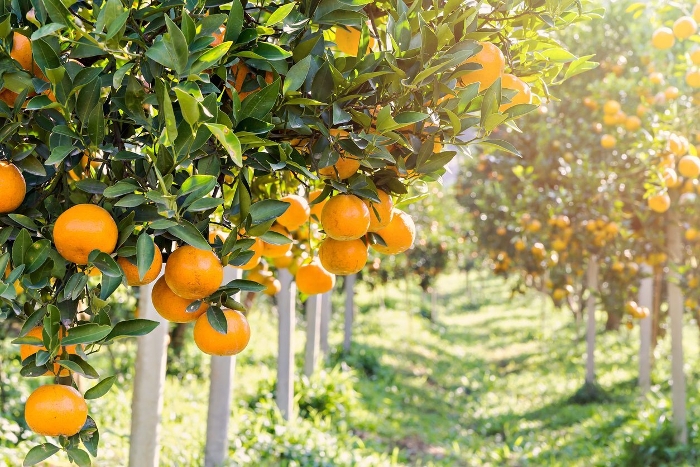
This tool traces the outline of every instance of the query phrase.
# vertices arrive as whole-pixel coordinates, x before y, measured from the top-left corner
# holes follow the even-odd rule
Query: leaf
[[[69,154],[76,149],[72,146],[58,146],[53,148],[49,157],[46,161],[44,165],[53,165],[61,163]]]
[[[190,74],[198,74],[214,65],[218,64],[220,60],[229,50],[232,44],[231,42],[225,42],[208,50],[197,59],[193,64],[190,70]]]
[[[239,279],[235,279],[224,285],[225,288],[234,288],[238,289],[242,291],[259,292],[266,289],[266,287],[254,281]]]
[[[200,231],[196,229],[193,225],[188,222],[183,220],[184,224],[174,226],[167,229],[168,232],[192,246],[198,248],[205,250],[211,250],[211,247]]]
[[[96,342],[102,339],[111,332],[111,328],[108,326],[104,326],[93,323],[86,324],[83,324],[69,329],[67,334],[61,341],[61,345],[86,344]]]
[[[286,18],[297,5],[293,2],[284,5],[280,7],[271,14],[266,22],[266,26],[269,27],[284,21]]]
[[[51,251],[51,242],[47,239],[41,239],[30,246],[25,254],[26,273],[31,274],[40,268],[47,260]]]
[[[287,236],[274,231],[268,231],[260,236],[261,239],[268,243],[276,245],[284,245],[289,244],[294,241]]]
[[[88,453],[82,449],[76,448],[68,448],[67,452],[72,461],[76,463],[80,467],[91,467],[91,460]]]
[[[13,245],[12,250],[12,262],[15,267],[24,264],[26,252],[27,252],[32,244],[31,237],[26,229],[22,229],[19,234],[16,238]]]
[[[22,465],[26,467],[35,465],[47,459],[52,456],[60,450],[60,448],[50,443],[43,443],[32,448],[26,455]]]
[[[242,167],[242,151],[240,141],[234,132],[229,128],[222,124],[204,123],[204,127],[205,125],[217,139],[227,152],[233,161],[237,166]],[[254,94],[254,96],[261,93],[259,92]]]
[[[278,98],[280,86],[280,79],[274,80],[274,82],[258,91],[246,97],[241,104],[241,109],[239,121],[249,117],[260,119],[263,119],[273,108]]]
[[[139,236],[137,242],[137,258],[136,258],[139,276],[139,280],[142,281],[149,270],[153,262],[155,254],[155,245],[152,237],[144,231]]]
[[[75,182],[76,187],[82,191],[88,193],[93,194],[102,195],[107,187],[107,184],[98,180],[87,178]]]
[[[211,306],[207,311],[207,319],[211,326],[219,333],[223,335],[227,334],[228,329],[228,325],[226,317],[221,308],[215,306]]]
[[[283,201],[267,199],[255,203],[250,206],[250,213],[253,225],[257,225],[279,217],[286,212],[290,205],[291,204]]]
[[[127,320],[117,323],[105,339],[105,344],[119,338],[130,337],[136,337],[146,335],[155,329],[160,324],[156,321],[144,319],[130,319],[132,320]]]
[[[242,30],[244,22],[244,12],[242,3],[233,1],[231,7],[228,19],[226,23],[226,32],[224,37],[224,41],[228,41],[237,42]]]
[[[43,37],[50,35],[63,29],[67,26],[59,23],[51,23],[41,27],[32,33],[31,38],[32,41],[35,41]]]
[[[303,85],[307,78],[311,63],[311,57],[307,56],[299,62],[293,65],[286,74],[282,89],[283,94],[288,94],[289,92],[298,90]]]
[[[175,71],[180,75],[184,73],[189,57],[188,47],[185,36],[182,32],[168,16],[164,15],[166,26],[169,31],[153,44],[146,52],[146,56],[160,64]]]
[[[105,395],[111,388],[116,380],[116,376],[114,375],[103,379],[93,387],[89,389],[85,392],[84,397],[86,400],[90,400],[99,398]]]
[[[510,142],[503,140],[490,139],[488,140],[484,140],[480,142],[480,144],[495,147],[518,156],[521,156],[521,154]]]
[[[186,122],[193,127],[200,121],[200,113],[199,102],[191,95],[186,91],[178,87],[177,86],[174,90],[177,96],[182,114]]]

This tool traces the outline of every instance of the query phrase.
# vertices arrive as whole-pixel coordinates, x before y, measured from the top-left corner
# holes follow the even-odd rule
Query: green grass
[[[554,310],[548,300],[534,293],[509,299],[509,288],[503,280],[474,272],[469,279],[471,294],[465,293],[465,276],[455,274],[439,278],[437,318],[435,324],[422,317],[430,305],[415,285],[399,283],[387,289],[370,291],[359,285],[357,296],[358,309],[352,354],[346,358],[336,352],[329,360],[354,368],[342,382],[342,372],[319,377],[302,385],[304,399],[332,407],[335,415],[295,421],[289,426],[280,421],[266,395],[275,377],[276,321],[266,300],[256,305],[249,318],[253,332],[250,347],[239,357],[236,376],[236,400],[230,432],[232,458],[245,462],[245,454],[266,451],[265,460],[249,461],[250,465],[317,465],[592,466],[697,465],[700,459],[696,447],[700,410],[698,403],[698,326],[687,322],[685,341],[689,393],[688,402],[690,448],[674,448],[669,423],[669,342],[663,340],[657,350],[653,392],[643,400],[636,389],[638,330],[602,333],[602,314],[596,356],[598,381],[605,395],[604,403],[576,404],[572,398],[584,383],[585,347],[569,313]],[[184,377],[168,376],[163,414],[161,465],[202,466],[206,417],[208,360],[189,343],[177,368],[187,370]],[[90,410],[101,430],[101,447],[96,466],[124,466],[128,458],[131,370],[135,349],[132,342],[114,348],[112,358],[105,353],[96,364],[101,373],[124,372],[123,380],[104,398],[90,402]],[[13,465],[37,439],[24,432],[29,441],[18,446],[0,439],[0,465]],[[11,376],[10,385],[25,397],[37,382]],[[330,343],[339,346],[342,340],[342,314],[336,311]],[[301,364],[304,336],[302,322],[296,332],[297,363]],[[2,370],[6,375],[18,373],[18,361],[4,359]],[[5,429],[0,416],[0,435],[9,431],[10,412],[6,406]],[[341,311],[343,296],[334,296],[335,309]],[[6,356],[12,351],[5,342],[0,355]],[[67,465],[63,458],[50,465]],[[18,400],[11,408],[22,410]]]

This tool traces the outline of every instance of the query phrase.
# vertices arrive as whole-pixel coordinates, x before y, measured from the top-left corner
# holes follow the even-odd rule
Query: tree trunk
[[[652,318],[650,315],[640,321],[640,338],[639,361],[639,384],[642,395],[646,394],[650,390],[651,384],[651,378],[652,356],[651,348]],[[639,288],[638,306],[645,307],[651,309],[653,306],[653,277],[644,277],[641,281]],[[646,276],[651,274],[652,270],[647,264],[641,266],[642,274]]]
[[[170,333],[170,345],[176,357],[180,356],[185,340],[185,335],[187,328],[187,323],[177,323]]]
[[[605,326],[605,331],[618,331],[620,326],[622,315],[619,313],[608,312],[607,314],[607,318]]]
[[[587,301],[587,331],[586,336],[587,350],[586,371],[585,382],[588,384],[595,384],[595,348],[596,326],[595,316],[596,302],[595,291],[597,290],[598,272],[597,256],[590,256],[587,273],[587,287],[589,294]]]

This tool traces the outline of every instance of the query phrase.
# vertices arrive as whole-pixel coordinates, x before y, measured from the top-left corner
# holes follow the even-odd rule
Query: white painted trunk
[[[286,269],[280,269],[278,276],[281,286],[281,291],[276,295],[278,310],[279,323],[278,346],[278,363],[276,397],[277,404],[285,420],[289,420],[293,414],[294,386],[294,344],[293,340],[295,321],[296,288],[291,273]]]
[[[137,337],[137,350],[133,392],[131,408],[132,409],[130,439],[129,466],[134,467],[159,467],[159,445],[160,423],[163,404],[163,395],[167,358],[167,349],[169,337],[169,323],[158,314],[152,304],[151,297],[152,288],[155,281],[148,285],[140,287],[139,310],[139,318],[159,321],[159,326],[146,336]]]
[[[682,292],[677,283],[679,278],[674,269],[682,263],[682,242],[680,226],[674,219],[667,224],[667,246],[670,263],[670,271],[667,280],[667,290],[669,311],[672,363],[672,405],[673,423],[676,430],[676,441],[681,444],[687,444],[686,399],[686,385],[685,381],[682,340],[683,316],[683,301]]]
[[[651,312],[646,318],[640,320],[640,337],[639,360],[639,385],[642,396],[650,391],[651,383],[651,348],[652,326]],[[653,307],[653,285],[652,268],[644,263],[641,267],[641,271],[644,276],[649,276],[641,279],[639,288],[638,305],[641,307],[646,307],[651,311]]]
[[[306,304],[306,318],[307,322],[305,355],[304,366],[304,373],[308,378],[313,374],[317,366],[320,346],[320,328],[322,309],[322,295],[313,295],[308,298]]]
[[[585,382],[589,384],[595,384],[595,348],[596,326],[595,314],[596,306],[596,298],[595,294],[598,286],[598,265],[596,256],[590,256],[587,272],[587,287],[589,294],[587,300],[587,322],[586,343],[587,353]]]
[[[331,315],[331,298],[332,290],[322,295],[322,306],[320,329],[320,347],[321,351],[324,355],[328,355],[330,349],[328,339],[330,327]]]
[[[235,366],[236,362],[235,356],[229,357],[212,356],[210,362],[210,382],[205,453],[205,467],[221,467],[228,457],[228,432],[234,383]],[[224,270],[223,285],[233,280],[242,278],[242,270],[227,266]],[[233,298],[240,301],[240,293]]]
[[[344,287],[345,295],[345,315],[344,338],[343,348],[346,353],[350,351],[352,339],[352,329],[354,318],[354,286],[356,279],[356,274],[345,276],[345,283]]]

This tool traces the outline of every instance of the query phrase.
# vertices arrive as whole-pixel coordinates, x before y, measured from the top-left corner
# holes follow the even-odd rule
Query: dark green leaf
[[[84,397],[87,400],[96,399],[101,397],[105,395],[111,388],[116,380],[116,376],[113,375],[103,379],[93,387],[89,389],[85,392]]]

